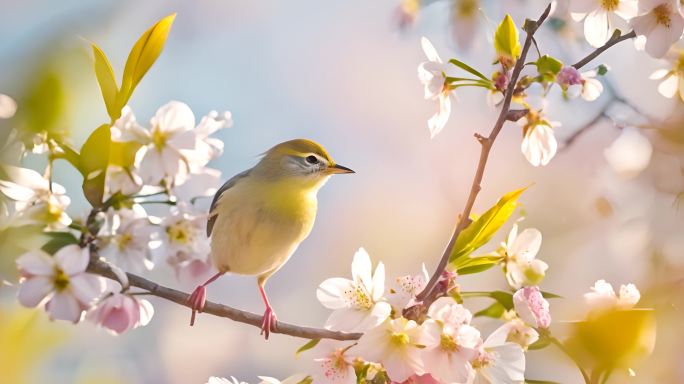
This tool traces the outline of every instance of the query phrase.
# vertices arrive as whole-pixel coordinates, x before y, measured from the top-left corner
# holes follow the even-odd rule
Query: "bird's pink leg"
[[[214,281],[224,274],[224,272],[218,272],[203,284],[198,286],[189,297],[188,302],[192,310],[192,313],[190,322],[190,326],[194,325],[196,314],[196,312],[202,312],[204,308],[206,301],[206,286]]]
[[[261,334],[264,335],[267,341],[271,331],[275,330],[277,319],[274,311],[270,304],[264,289],[264,282],[260,281],[258,285],[263,300],[266,307],[263,317],[261,330]]]

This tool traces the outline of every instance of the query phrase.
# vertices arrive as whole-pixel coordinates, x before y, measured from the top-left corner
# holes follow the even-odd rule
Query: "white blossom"
[[[424,341],[423,328],[414,321],[401,317],[396,319],[388,319],[380,325],[365,332],[356,345],[350,350],[357,355],[371,362],[381,363],[385,369],[390,379],[394,382],[402,382],[415,374],[420,375],[425,373],[421,357],[421,350]]]
[[[637,304],[640,299],[640,293],[634,284],[620,285],[619,295],[616,294],[611,284],[602,279],[595,282],[589,293],[584,294],[584,297],[591,310],[622,309],[631,309]]]
[[[449,118],[451,110],[451,91],[446,80],[447,65],[443,63],[432,43],[424,36],[421,40],[422,47],[428,61],[421,63],[418,67],[418,76],[421,82],[424,86],[424,95],[425,99],[434,100],[438,100],[438,111],[428,121],[428,126],[432,138],[434,138],[445,126]]]
[[[548,121],[539,117],[536,113],[530,112],[527,117],[524,117],[517,122],[523,126],[523,138],[520,149],[530,164],[536,167],[541,165],[543,166],[547,165],[557,152],[558,144],[554,134],[553,128],[560,126],[560,123]]]
[[[394,307],[395,311],[400,312],[405,308],[414,304],[415,298],[425,287],[429,279],[429,275],[424,262],[422,265],[422,273],[417,275],[408,275],[397,277],[394,286],[390,291],[387,297],[388,302]]]
[[[494,331],[485,341],[480,347],[478,356],[473,360],[472,364],[475,371],[475,377],[472,384],[520,384],[524,382],[525,360],[524,352],[522,348],[519,344],[507,341],[508,336],[508,332],[500,331]]]
[[[180,202],[175,206],[171,207],[167,216],[165,216],[159,224],[156,234],[156,239],[160,241],[159,247],[155,249],[155,252],[165,259],[171,266],[175,268],[177,273],[182,269],[194,261],[199,261],[206,264],[208,257],[210,246],[205,233],[206,229],[206,213],[196,213],[191,205],[184,202]]]
[[[502,244],[502,249],[498,252],[504,256],[504,268],[507,280],[510,286],[516,289],[526,286],[538,284],[543,278],[548,267],[547,263],[535,258],[541,246],[542,239],[542,235],[540,231],[534,228],[527,228],[518,235],[518,225],[514,224],[507,237],[506,242]]]
[[[599,47],[606,43],[614,31],[616,22],[619,22],[615,15],[626,22],[635,15],[637,10],[636,1],[628,0],[573,0],[569,2],[569,10],[574,20],[580,21],[584,19],[584,35],[587,41],[594,47]]]
[[[683,102],[684,100],[684,51],[676,50],[666,57],[671,61],[671,69],[661,69],[657,70],[651,74],[650,79],[655,80],[662,80],[658,86],[658,92],[662,95],[668,98],[672,98],[678,95]]]
[[[354,368],[351,357],[346,354],[348,347],[340,346],[340,342],[335,342],[328,340],[323,340],[318,343],[314,349],[316,356],[313,360],[314,366],[312,373],[313,382],[318,383],[343,384],[354,384],[357,382]]]
[[[100,237],[104,244],[101,246],[100,255],[127,271],[138,272],[152,269],[153,264],[148,258],[149,244],[155,229],[150,223],[143,210],[139,206],[132,209],[110,210],[108,227],[105,233]]]
[[[51,319],[67,320],[76,323],[80,321],[83,311],[89,308],[95,299],[100,296],[104,288],[103,280],[99,277],[85,272],[90,256],[87,248],[81,248],[77,245],[68,245],[57,251],[53,257],[40,250],[28,252],[17,259],[17,265],[22,276],[22,280],[18,293],[18,300],[24,306],[33,308],[44,302]]]
[[[516,312],[521,319],[527,323],[537,328],[548,328],[551,323],[551,318],[548,301],[543,297],[539,288],[535,286],[531,287],[524,287],[515,292],[513,296],[514,307]]]
[[[515,343],[519,345],[524,349],[526,349],[532,344],[539,340],[539,333],[529,325],[518,317],[513,317],[493,332],[491,337],[504,339],[507,342]]]
[[[680,39],[684,30],[684,19],[680,12],[680,4],[679,0],[639,0],[638,5],[638,16],[631,19],[630,23],[637,35],[645,38],[645,49],[648,54],[653,57],[660,58],[666,54],[672,45]]]
[[[354,256],[352,263],[352,279],[338,278],[330,278],[321,283],[317,291],[318,300],[326,307],[334,310],[326,322],[326,328],[352,332],[361,332],[376,326],[388,318],[391,312],[391,307],[389,303],[382,301],[384,292],[385,274],[384,264],[379,262],[373,274],[371,260],[365,249],[360,248]]]

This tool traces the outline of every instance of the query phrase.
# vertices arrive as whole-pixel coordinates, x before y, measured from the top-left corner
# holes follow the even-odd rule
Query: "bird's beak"
[[[329,174],[339,174],[352,173],[356,173],[351,169],[346,167],[338,164],[335,164],[335,165],[328,167],[327,170]]]

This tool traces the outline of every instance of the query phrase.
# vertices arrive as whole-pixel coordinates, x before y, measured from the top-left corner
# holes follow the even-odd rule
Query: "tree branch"
[[[417,297],[418,300],[426,301],[431,295],[436,285],[446,268],[457,239],[462,231],[468,224],[471,211],[477,196],[481,188],[481,183],[490,151],[495,140],[509,116],[509,111],[515,87],[517,83],[525,62],[525,59],[531,46],[534,34],[547,18],[551,8],[550,3],[536,22],[527,20],[524,27],[527,33],[523,48],[513,70],[506,92],[501,111],[497,120],[489,135],[478,140],[481,145],[480,157],[467,201],[465,206],[460,216],[461,219],[455,229],[448,244],[445,249],[439,264],[423,291]]]
[[[302,338],[313,339],[356,340],[360,338],[362,334],[358,333],[348,333],[316,328],[299,326],[279,321],[278,320],[276,328],[273,332]],[[137,287],[147,291],[152,295],[159,297],[189,308],[188,300],[190,294],[170,288],[165,287],[137,275],[129,273],[127,274],[130,286]],[[262,321],[262,316],[223,305],[207,301],[205,307],[204,312],[213,315],[230,319],[234,321],[252,325],[260,329]],[[117,277],[108,264],[93,257],[88,267],[88,272],[118,281]]]
[[[636,32],[632,31],[625,35],[620,35],[619,30],[616,30],[612,37],[602,46],[598,48],[594,51],[581,60],[576,63],[572,65],[575,69],[579,69],[586,65],[605,51],[614,45],[626,40],[636,37]]]

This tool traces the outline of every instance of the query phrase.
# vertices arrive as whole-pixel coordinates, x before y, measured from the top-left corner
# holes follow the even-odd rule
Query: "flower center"
[[[472,361],[472,367],[477,370],[484,368],[491,364],[495,358],[496,357],[492,354],[486,351],[482,351],[477,357],[477,358]]]
[[[167,134],[161,130],[157,125],[153,130],[152,139],[153,144],[157,151],[161,151],[164,147],[166,143],[167,138]]]
[[[445,351],[451,352],[455,352],[459,350],[459,346],[455,339],[452,336],[442,333],[440,339],[440,348]]]
[[[669,3],[662,3],[653,9],[652,12],[655,17],[657,24],[663,25],[668,28],[670,28],[671,22],[671,11]]]
[[[359,283],[354,283],[351,287],[344,292],[347,303],[352,307],[359,310],[370,310],[373,304],[369,294],[363,285]]]
[[[133,237],[130,233],[126,233],[119,236],[118,242],[118,246],[119,250],[123,251],[131,242]]]
[[[390,337],[390,342],[396,346],[404,346],[408,344],[410,340],[408,335],[404,333],[398,332],[393,332]]]
[[[620,0],[601,0],[601,6],[607,11],[613,11],[618,7],[619,1]]]
[[[470,17],[476,14],[478,10],[478,0],[459,0],[457,7],[457,14],[462,17]]]
[[[169,238],[169,241],[180,244],[185,244],[190,243],[193,237],[193,234],[190,228],[189,228],[181,222],[180,222],[166,228],[166,232]]]
[[[60,268],[55,268],[55,271],[53,281],[54,286],[57,292],[60,292],[67,288],[69,284],[69,276]]]

